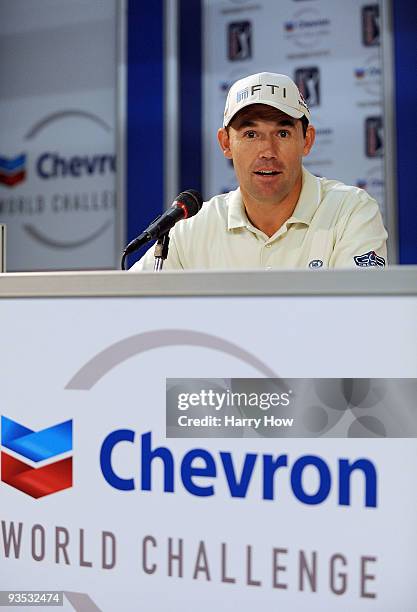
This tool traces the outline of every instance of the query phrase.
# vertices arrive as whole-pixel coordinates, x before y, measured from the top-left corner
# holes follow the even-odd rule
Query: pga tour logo
[[[308,107],[312,107],[320,105],[320,72],[317,66],[307,67],[298,68],[295,72],[294,79],[296,84]]]
[[[1,416],[1,481],[34,498],[39,498],[72,487],[73,481],[72,456],[60,457],[72,450],[72,419],[38,431],[34,431],[9,418]],[[3,448],[13,453],[7,452]]]
[[[375,4],[369,5],[362,7],[362,44],[366,47],[380,46],[380,17],[379,6],[376,2]]]
[[[250,59],[252,56],[252,25],[250,21],[241,21],[228,24],[228,57],[229,61],[240,61]]]
[[[383,157],[384,151],[384,129],[382,116],[373,116],[365,118],[365,123],[364,127],[365,133],[365,153],[367,158],[379,158]]]

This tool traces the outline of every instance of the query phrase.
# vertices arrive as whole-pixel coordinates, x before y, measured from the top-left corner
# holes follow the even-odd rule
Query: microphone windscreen
[[[190,217],[196,214],[200,209],[203,203],[203,199],[200,193],[196,190],[193,189],[189,189],[180,193],[176,200],[186,207],[188,212],[187,217]]]

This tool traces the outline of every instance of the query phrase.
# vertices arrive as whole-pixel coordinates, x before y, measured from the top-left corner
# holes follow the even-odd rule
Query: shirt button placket
[[[269,243],[264,244],[262,251],[262,260],[261,262],[262,268],[263,266],[265,270],[269,270],[273,268],[268,264],[268,263],[270,252],[271,246],[272,248],[272,243],[267,242]]]

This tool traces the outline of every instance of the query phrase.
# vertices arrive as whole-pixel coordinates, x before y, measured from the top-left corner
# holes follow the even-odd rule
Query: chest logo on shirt
[[[321,268],[323,265],[323,261],[319,259],[314,259],[316,260],[311,260],[308,265],[309,268]]]
[[[374,251],[370,251],[362,255],[354,256],[354,260],[357,266],[362,267],[370,267],[374,266],[385,267],[385,259],[379,256]]]

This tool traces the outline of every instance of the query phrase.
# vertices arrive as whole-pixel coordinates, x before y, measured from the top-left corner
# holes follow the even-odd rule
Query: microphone
[[[123,252],[124,257],[138,249],[149,241],[160,238],[164,234],[168,232],[179,220],[185,219],[194,216],[201,208],[203,201],[201,194],[197,190],[190,189],[180,193],[169,208],[155,219],[143,232],[126,246]]]

